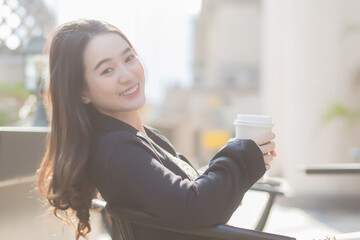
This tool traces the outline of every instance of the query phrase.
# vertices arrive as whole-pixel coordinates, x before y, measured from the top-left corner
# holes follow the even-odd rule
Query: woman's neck
[[[103,114],[114,118],[124,122],[133,127],[139,131],[147,136],[145,129],[143,125],[143,122],[141,117],[139,111],[135,110],[133,111],[119,112],[113,113],[115,112],[110,113],[99,110],[98,111]]]
[[[143,125],[143,122],[139,112],[137,111],[131,111],[133,112],[120,113],[116,116],[114,116],[115,118],[120,120],[130,125],[135,128],[139,131],[146,135],[147,135]]]

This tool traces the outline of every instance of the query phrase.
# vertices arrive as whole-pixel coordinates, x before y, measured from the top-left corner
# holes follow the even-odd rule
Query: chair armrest
[[[263,182],[258,182],[254,184],[251,188],[251,190],[266,192],[270,194],[281,195],[285,195],[285,191],[284,188],[286,188],[286,183],[283,179],[277,178],[268,178]]]
[[[96,210],[100,210],[100,211],[104,209],[105,209],[105,208],[107,204],[105,201],[97,199],[92,199],[92,208]]]
[[[127,208],[117,205],[111,204],[107,204],[105,208],[106,212],[116,219],[125,219],[127,222],[163,230],[176,232],[180,233],[213,238],[246,240],[250,239],[255,240],[289,240],[296,239],[290,237],[268,233],[260,232],[252,230],[234,227],[233,226],[223,225],[216,226],[212,228],[194,229],[177,226],[172,225],[165,221],[157,218],[148,214],[132,209]]]
[[[258,182],[254,184],[251,188],[251,190],[256,191],[265,192],[269,194],[269,197],[267,201],[264,209],[255,229],[255,230],[259,231],[263,231],[263,228],[264,230],[269,215],[276,197],[279,195],[284,195],[285,191],[283,190],[284,186],[283,187],[284,183],[280,180],[268,179],[267,181],[263,182]]]

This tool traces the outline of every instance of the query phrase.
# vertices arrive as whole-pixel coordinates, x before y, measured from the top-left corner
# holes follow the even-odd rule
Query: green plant
[[[10,126],[16,124],[19,119],[18,112],[23,105],[26,100],[31,94],[31,92],[25,89],[21,84],[17,84],[6,82],[0,82],[0,103],[1,101],[0,110],[0,126],[4,126],[6,125]]]
[[[343,119],[349,123],[352,124],[360,123],[360,105],[356,108],[352,109],[340,103],[332,103],[325,112],[322,117],[322,124],[326,124],[336,119]]]
[[[6,112],[1,110],[0,111],[0,126],[4,126],[6,122]]]
[[[355,131],[355,136],[358,136],[360,128],[360,105],[356,108],[352,109],[340,103],[335,103],[331,105],[330,105],[323,115],[322,118],[322,125],[324,125],[337,119],[343,119],[347,124],[348,130]],[[352,157],[360,160],[360,155],[359,138],[355,137],[354,141],[355,141],[353,146],[351,147],[349,152]]]
[[[7,82],[2,82],[4,83],[0,83],[0,96],[5,97],[11,97],[15,98],[19,100],[25,100],[31,93],[27,90],[20,84],[9,83]]]

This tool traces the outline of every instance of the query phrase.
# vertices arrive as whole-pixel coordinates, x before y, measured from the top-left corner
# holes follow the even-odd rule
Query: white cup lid
[[[253,126],[264,127],[273,127],[274,125],[272,121],[272,117],[271,116],[259,115],[241,114],[238,114],[237,117],[238,118],[234,120],[234,124],[237,125]]]

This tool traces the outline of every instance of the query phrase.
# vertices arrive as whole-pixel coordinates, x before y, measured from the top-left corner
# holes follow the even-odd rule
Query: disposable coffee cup
[[[236,119],[234,121],[235,128],[236,132],[235,137],[239,139],[253,139],[253,138],[264,134],[272,131],[272,128],[274,125],[272,121],[272,117],[270,116],[260,115],[238,114]]]
[[[236,120],[235,118],[234,122],[236,133],[235,135],[237,139],[253,139],[258,136],[271,132],[274,125],[271,116],[259,115],[238,114]],[[264,176],[257,181],[260,183],[264,182],[264,180],[265,176]]]

